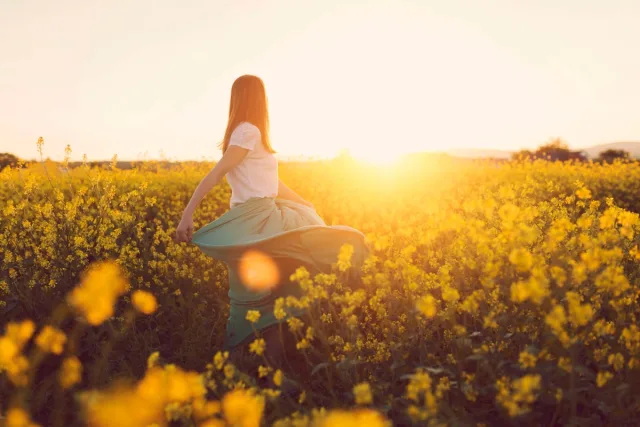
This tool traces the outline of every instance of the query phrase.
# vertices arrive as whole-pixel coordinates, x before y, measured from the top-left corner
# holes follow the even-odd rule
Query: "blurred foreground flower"
[[[153,294],[146,291],[136,290],[132,295],[131,301],[134,306],[138,311],[148,315],[154,313],[157,308],[157,303],[156,299]]]
[[[124,427],[135,427],[152,425],[165,426],[171,414],[167,405],[174,404],[188,404],[204,398],[206,391],[201,375],[195,372],[185,371],[173,365],[168,365],[164,368],[154,367],[146,371],[145,377],[133,386],[118,384],[104,391],[95,390],[83,393],[81,397],[81,402],[84,409],[87,424],[91,427],[109,427],[113,426]]]
[[[377,411],[368,409],[360,409],[351,411],[341,410],[333,410],[328,412],[326,416],[319,419],[313,424],[313,427],[384,427],[391,426],[390,421]]]
[[[32,335],[35,329],[35,324],[30,320],[26,320],[18,323],[13,322],[7,323],[5,334],[0,337],[0,371],[6,371],[10,379],[15,385],[22,386],[26,385],[27,381],[26,372],[29,366],[29,362],[25,356],[21,354],[23,348]]]
[[[81,381],[82,371],[82,365],[79,359],[75,356],[71,356],[64,359],[59,374],[59,381],[62,388],[66,389]]]
[[[105,261],[90,266],[79,286],[74,289],[70,294],[68,298],[70,305],[83,314],[87,321],[93,325],[99,325],[114,314],[114,307],[117,298],[128,290],[129,284],[122,274],[119,265],[112,261]]]
[[[250,391],[238,389],[227,393],[222,400],[222,407],[225,420],[229,425],[243,427],[259,427],[264,409],[265,402],[263,397],[257,396]]]
[[[44,352],[50,352],[57,355],[61,354],[67,339],[66,335],[58,329],[47,324],[38,335],[35,340],[36,345]]]
[[[39,427],[39,424],[34,423],[31,419],[29,415],[24,409],[20,408],[10,408],[7,412],[4,422],[4,427]]]

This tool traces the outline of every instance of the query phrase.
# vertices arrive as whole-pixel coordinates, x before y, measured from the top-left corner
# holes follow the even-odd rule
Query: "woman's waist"
[[[253,203],[258,203],[268,201],[273,201],[277,198],[277,194],[265,194],[257,193],[250,195],[238,195],[233,193],[230,200],[230,207],[232,208],[237,207],[244,204]]]

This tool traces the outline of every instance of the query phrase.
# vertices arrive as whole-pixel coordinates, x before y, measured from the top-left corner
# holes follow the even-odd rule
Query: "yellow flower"
[[[67,389],[71,387],[77,383],[81,381],[82,371],[82,365],[79,359],[74,356],[70,356],[63,360],[59,374],[59,383],[63,389]]]
[[[0,367],[3,367],[10,363],[15,356],[21,351],[14,341],[5,336],[0,337]]]
[[[566,322],[566,318],[565,311],[563,307],[559,305],[555,305],[552,309],[550,313],[545,317],[545,323],[550,326],[553,330],[557,330],[562,329]]]
[[[18,323],[12,322],[8,323],[6,327],[6,336],[11,340],[21,349],[24,345],[31,337],[35,330],[35,325],[33,321],[29,320],[25,320]]]
[[[115,262],[109,261],[105,261],[91,265],[85,274],[80,284],[70,294],[68,298],[70,305],[83,314],[89,323],[93,325],[99,325],[113,315],[113,307],[117,298],[128,290],[129,286],[127,281],[123,276],[119,266]]]
[[[570,373],[573,369],[573,366],[570,359],[565,357],[560,357],[558,360],[558,367],[559,367],[565,371]]]
[[[248,310],[246,316],[246,320],[247,320],[252,323],[255,323],[260,319],[261,315],[260,311],[256,310]]]
[[[596,379],[596,383],[599,388],[603,387],[614,375],[611,373],[607,371],[600,371],[602,372],[598,372]]]
[[[523,248],[519,248],[512,251],[509,256],[509,261],[516,266],[517,270],[521,272],[525,272],[530,270],[533,264],[533,257],[531,253],[527,249]]]
[[[215,418],[211,418],[211,419],[206,420],[198,425],[198,427],[227,427],[226,423],[223,421]]]
[[[615,353],[617,354],[610,354],[608,358],[608,363],[613,366],[614,370],[616,371],[620,371],[624,368],[625,362],[624,356],[619,353]]]
[[[292,317],[287,320],[287,322],[290,332],[295,333],[303,328],[304,324],[304,322],[298,318],[296,317]]]
[[[236,372],[236,370],[235,366],[231,363],[227,363],[224,367],[223,371],[226,379],[231,380],[234,376]]]
[[[503,377],[497,381],[496,386],[498,392],[495,400],[513,417],[525,414],[530,411],[530,404],[535,402],[537,393],[540,388],[541,379],[540,375],[526,375],[509,383],[509,378]]]
[[[572,323],[576,326],[584,326],[590,321],[594,314],[593,309],[590,304],[580,304],[580,296],[576,293],[571,291],[566,293],[566,297],[568,301],[569,309],[569,317]]]
[[[282,385],[283,377],[283,373],[280,369],[276,370],[273,376],[273,381],[276,386],[279,387]]]
[[[157,308],[157,302],[155,296],[149,292],[141,290],[137,290],[133,292],[131,300],[135,308],[140,312],[148,315],[154,313]]]
[[[361,405],[367,405],[372,403],[372,393],[368,382],[364,382],[358,384],[353,387],[353,393],[355,397],[356,404]]]
[[[29,415],[24,409],[16,407],[8,409],[4,422],[4,427],[37,427],[40,425],[35,423],[31,420]]]
[[[67,339],[66,335],[58,329],[47,324],[41,331],[38,335],[35,340],[36,345],[43,351],[48,352],[55,354],[61,354]]]
[[[218,351],[215,355],[213,359],[214,365],[217,370],[222,370],[225,364],[229,357],[229,352],[227,351],[224,352]]]
[[[337,265],[339,271],[343,272],[347,270],[351,267],[351,259],[354,252],[354,247],[350,244],[343,244],[339,251]]]
[[[149,355],[149,356],[147,359],[147,368],[149,369],[157,365],[158,360],[160,356],[160,353],[156,351]]]
[[[580,199],[590,199],[592,196],[590,190],[584,187],[581,187],[575,192],[576,196]]]
[[[7,323],[5,334],[0,337],[0,371],[6,371],[9,378],[12,383],[17,386],[26,386],[28,381],[27,372],[29,365],[29,361],[25,356],[21,354],[23,347],[33,334],[35,327],[34,323],[30,320],[26,320],[18,323],[12,322]]]
[[[281,297],[280,297],[275,300],[274,305],[274,317],[278,320],[284,319],[287,315],[286,311],[284,310],[285,304],[285,299]]]
[[[428,373],[419,371],[412,375],[409,383],[406,389],[406,397],[411,400],[417,403],[420,399],[420,393],[427,392],[431,389],[432,381]]]
[[[250,352],[260,356],[264,353],[266,347],[266,343],[264,339],[260,338],[253,340],[253,342],[249,345]]]
[[[204,397],[200,397],[195,399],[192,404],[193,414],[196,420],[202,420],[213,416],[221,412],[221,403],[218,401],[207,401]]]
[[[5,334],[0,337],[0,370],[6,370],[9,374],[10,379],[16,384],[26,384],[26,370],[28,367],[28,361],[21,353],[22,349],[26,343],[32,336],[35,329],[35,324],[30,320],[26,320],[21,322],[10,322],[7,324]]]
[[[323,417],[318,418],[312,425],[312,427],[387,427],[391,425],[389,421],[381,414],[375,410],[364,408],[349,411],[338,409],[330,411]]]
[[[450,287],[445,287],[442,291],[442,298],[444,301],[451,302],[459,301],[460,297],[459,291],[455,289]]]
[[[424,296],[417,302],[416,306],[420,313],[421,313],[428,318],[432,318],[436,315],[437,307],[435,298],[432,295],[428,294]]]
[[[537,362],[537,357],[534,355],[526,351],[524,351],[520,353],[519,357],[519,361],[520,365],[524,368],[534,368]]]
[[[225,394],[222,400],[222,410],[226,421],[229,425],[241,427],[259,427],[260,425],[265,403],[263,398],[254,394],[248,390],[237,389]]]
[[[271,371],[272,369],[273,368],[260,365],[258,368],[258,374],[259,378],[261,378],[266,377]]]

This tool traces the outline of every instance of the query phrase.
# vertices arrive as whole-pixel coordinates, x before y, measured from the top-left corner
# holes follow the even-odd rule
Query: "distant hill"
[[[588,158],[595,159],[602,152],[609,149],[624,150],[630,153],[631,157],[635,157],[640,158],[640,142],[613,142],[615,143],[603,144],[584,148],[580,150],[586,153]],[[456,149],[445,152],[453,157],[472,158],[485,158],[510,159],[513,152],[504,150],[476,149]]]
[[[609,149],[624,150],[630,153],[631,157],[640,157],[640,142],[613,142],[615,143],[603,144],[594,146],[583,149],[583,151],[587,153],[588,157],[592,159],[596,158],[601,152]]]

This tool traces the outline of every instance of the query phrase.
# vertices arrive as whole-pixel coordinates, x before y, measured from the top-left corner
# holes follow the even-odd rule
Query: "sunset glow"
[[[270,102],[273,145],[281,157],[302,156],[330,157],[347,148],[358,158],[387,162],[390,153],[476,148],[508,150],[532,148],[551,137],[561,137],[576,147],[640,138],[640,129],[635,112],[640,93],[639,25],[640,3],[632,1],[610,3],[569,0],[561,2],[455,1],[281,1],[194,1],[179,7],[168,1],[107,2],[101,5],[73,0],[54,4],[43,0],[7,1],[0,4],[0,48],[4,54],[0,74],[0,149],[29,159],[37,156],[34,143],[40,135],[47,141],[45,156],[61,160],[66,144],[72,144],[72,160],[80,160],[85,152],[90,159],[132,159],[167,157],[178,160],[220,157],[216,145],[224,133],[231,83],[242,73],[258,74],[265,81]]]

